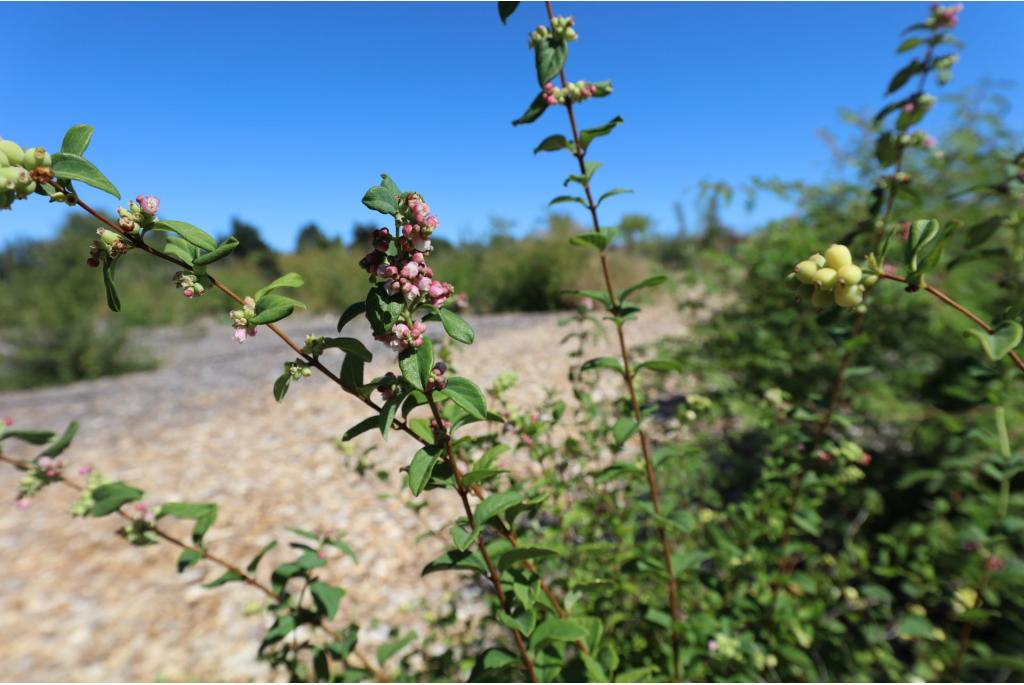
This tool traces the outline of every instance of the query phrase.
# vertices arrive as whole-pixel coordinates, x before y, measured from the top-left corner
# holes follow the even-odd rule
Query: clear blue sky
[[[57,148],[66,126],[84,121],[98,128],[89,155],[129,198],[141,192],[160,195],[164,218],[183,219],[222,235],[232,215],[254,222],[275,247],[291,249],[298,227],[314,220],[329,234],[347,235],[353,223],[374,218],[358,201],[382,170],[391,174],[403,188],[420,190],[437,213],[449,238],[487,234],[490,215],[513,219],[518,233],[537,226],[572,165],[569,155],[531,154],[544,136],[565,130],[564,111],[553,108],[534,126],[510,126],[537,91],[526,34],[544,17],[541,3],[524,3],[504,27],[493,3],[273,4],[0,3],[7,64],[0,107],[0,135],[23,144]],[[556,3],[556,12],[575,15],[581,39],[572,45],[567,71],[570,79],[613,80],[617,92],[580,108],[584,125],[596,125],[620,113],[627,123],[592,147],[593,157],[606,163],[594,180],[598,190],[627,185],[638,192],[608,201],[606,223],[632,210],[651,214],[663,230],[674,228],[673,201],[692,202],[701,179],[742,182],[753,175],[815,180],[830,172],[829,153],[814,132],[823,126],[842,131],[838,108],[875,111],[889,76],[906,59],[894,54],[902,27],[925,16],[927,3],[564,3]],[[989,78],[1019,79],[1024,58],[1024,4],[967,3],[958,34],[968,44],[952,88]],[[0,216],[0,241],[50,235],[66,211],[36,199]],[[738,204],[725,216],[743,229],[786,212],[785,206],[771,202],[746,215]],[[1024,129],[1024,91],[1019,83],[1005,93],[1014,104],[1011,125]]]

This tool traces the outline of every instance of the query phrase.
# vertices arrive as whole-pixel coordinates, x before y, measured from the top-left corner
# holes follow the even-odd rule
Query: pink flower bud
[[[4,425],[8,427],[12,425],[14,423],[13,419],[9,417],[5,417],[2,421]]]
[[[873,458],[871,454],[865,451],[861,460],[861,464],[866,467],[871,464]]]
[[[188,287],[184,289],[183,290],[183,296],[186,298],[191,298],[194,296],[194,292],[193,288],[189,287]]]
[[[244,343],[247,338],[246,330],[243,328],[234,328],[233,338],[238,344]]]
[[[418,265],[423,265],[425,261],[424,255],[420,252],[416,252],[411,255],[410,259]]]
[[[413,337],[419,337],[423,335],[426,331],[426,325],[420,321],[417,321],[413,323],[410,333]]]
[[[719,643],[714,639],[710,639],[707,644],[708,651],[714,653],[718,651],[719,647]]]
[[[903,112],[908,114],[913,112],[915,108],[914,102],[907,102],[901,108]]]
[[[28,497],[22,497],[16,500],[16,507],[20,510],[24,510],[28,509],[31,505],[31,499]]]
[[[159,208],[160,202],[158,198],[154,196],[145,196],[139,195],[136,199],[142,212],[147,215],[151,216],[155,216]]]
[[[402,276],[408,279],[413,279],[417,277],[419,273],[419,266],[414,262],[410,261],[405,264],[402,268],[400,272]]]
[[[78,474],[82,476],[87,476],[93,471],[94,467],[91,465],[86,465],[78,468]]]
[[[414,285],[410,283],[405,283],[402,287],[403,294],[407,301],[411,302],[415,300],[420,296],[420,292],[418,288]]]

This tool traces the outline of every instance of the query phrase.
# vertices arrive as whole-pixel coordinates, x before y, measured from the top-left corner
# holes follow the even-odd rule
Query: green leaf
[[[445,331],[452,339],[465,344],[473,344],[475,337],[475,333],[471,326],[460,316],[454,312],[448,309],[439,309],[438,313],[440,317],[442,325]]]
[[[993,216],[971,226],[968,230],[968,235],[967,242],[971,249],[975,249],[987,241],[1002,227],[1005,222],[1005,217],[1001,216]]]
[[[114,263],[110,261],[104,261],[102,269],[102,273],[106,296],[106,301],[109,309],[115,312],[119,312],[121,307],[119,298],[113,276]]]
[[[611,133],[617,125],[623,123],[622,116],[617,116],[605,124],[595,128],[580,130],[580,142],[581,146],[584,151],[588,150],[590,144],[595,138],[607,135]]]
[[[460,376],[453,376],[448,379],[446,388],[439,393],[448,398],[475,418],[482,420],[486,419],[486,402],[483,394],[473,382]]]
[[[366,300],[362,301],[358,301],[351,304],[346,308],[339,319],[337,326],[337,331],[340,333],[344,326],[358,316],[366,312]]]
[[[346,431],[345,432],[342,437],[342,441],[347,441],[351,440],[357,436],[370,430],[377,428],[379,422],[379,418],[376,414],[372,416],[368,417]]]
[[[217,519],[218,506],[214,503],[166,503],[160,507],[159,517],[170,516],[181,519],[195,520],[196,522],[193,528],[192,537],[194,542],[201,545],[204,535]]]
[[[121,200],[120,191],[91,163],[78,154],[61,152],[52,155],[52,171],[59,179],[81,181],[93,187],[108,193]]]
[[[195,266],[204,266],[215,262],[227,256],[237,248],[240,243],[233,235],[225,240],[212,251],[206,253],[195,258],[194,263]]]
[[[537,547],[521,547],[512,549],[502,555],[498,561],[498,566],[499,570],[504,571],[516,564],[529,559],[537,559],[558,556],[556,551],[549,549]]]
[[[399,365],[402,375],[411,385],[419,390],[424,390],[424,383],[422,378],[419,353],[419,349],[409,347],[400,354],[398,360]],[[429,344],[425,339],[424,344]]]
[[[536,612],[532,610],[528,610],[518,614],[514,617],[501,609],[497,615],[498,620],[507,627],[520,633],[525,636],[529,636],[536,627],[537,617]]]
[[[364,378],[364,362],[356,356],[350,355],[346,355],[341,367],[339,376],[343,388],[350,392],[363,397],[362,387]]]
[[[60,437],[49,444],[45,450],[41,452],[39,456],[56,457],[60,455],[70,444],[74,437],[80,425],[76,422],[72,421],[68,426]]]
[[[613,196],[623,194],[632,194],[634,191],[630,189],[618,188],[614,188],[608,191],[607,191],[600,196],[597,203],[598,208],[604,200]]]
[[[409,466],[408,477],[409,488],[414,496],[418,496],[424,490],[437,463],[441,448],[434,446],[428,446],[418,450]]]
[[[586,630],[576,623],[570,620],[553,617],[549,617],[537,627],[530,639],[531,646],[535,649],[544,643],[550,641],[574,642],[580,640],[584,640],[587,636]]]
[[[416,631],[411,631],[404,636],[398,639],[382,644],[377,650],[377,662],[382,665],[389,659],[415,639],[417,635]]]
[[[542,92],[533,100],[525,112],[517,119],[512,122],[514,126],[531,123],[540,117],[548,107],[548,103]]]
[[[61,153],[83,156],[89,145],[95,129],[91,126],[83,124],[78,124],[69,128],[63,139],[61,147]]]
[[[909,38],[902,42],[897,49],[897,53],[902,53],[907,51],[923,43],[923,39],[919,38]]]
[[[381,409],[379,416],[376,417],[378,421],[377,425],[381,433],[383,439],[387,440],[388,436],[393,424],[398,407],[404,398],[400,395],[396,395],[387,401]]]
[[[424,576],[435,572],[449,570],[471,570],[486,575],[488,570],[481,556],[474,552],[450,549],[426,566],[420,574]]]
[[[607,229],[602,232],[588,232],[574,235],[569,238],[569,243],[578,246],[591,246],[601,251],[605,250],[610,243],[614,240],[617,232],[612,229]]]
[[[204,588],[215,588],[231,582],[236,582],[244,580],[244,576],[234,570],[228,570],[216,579],[203,585]]]
[[[589,209],[589,205],[585,199],[581,197],[568,195],[562,195],[556,197],[549,202],[547,206],[552,206],[556,204],[571,202],[575,202]]]
[[[263,295],[256,299],[255,315],[248,320],[251,325],[264,325],[276,322],[289,316],[296,307],[305,308],[304,304],[292,298],[279,295]]]
[[[619,300],[624,301],[632,294],[642,289],[656,287],[668,281],[667,275],[658,275],[646,279],[632,286],[626,288],[619,293]]]
[[[683,367],[681,363],[675,360],[659,359],[644,361],[635,367],[635,373],[643,369],[647,369],[658,372],[673,371],[681,373],[683,371]]]
[[[592,299],[602,303],[609,308],[611,307],[611,301],[608,295],[605,291],[593,290],[565,290],[564,293]]]
[[[612,431],[613,438],[617,446],[621,446],[639,431],[640,425],[633,417],[620,417],[613,426]]]
[[[121,482],[115,482],[99,486],[93,492],[94,504],[88,512],[90,516],[99,517],[105,516],[117,510],[124,504],[142,499],[144,491]]]
[[[498,469],[475,469],[463,475],[463,484],[468,487],[491,479],[503,473],[508,473],[508,470]]]
[[[887,90],[887,94],[893,93],[901,88],[914,75],[924,70],[924,65],[917,60],[915,60],[895,74],[890,83]]]
[[[969,329],[964,334],[976,337],[980,342],[984,351],[990,360],[997,361],[1003,358],[1020,344],[1024,335],[1024,328],[1017,321],[1006,321],[999,324],[991,334],[981,329]]]
[[[201,229],[186,222],[166,220],[162,220],[153,224],[149,230],[154,230],[175,233],[189,243],[193,245],[209,252],[214,252],[217,248],[217,244],[213,237]]]
[[[346,354],[351,355],[363,362],[369,363],[373,360],[373,355],[360,340],[354,338],[342,337],[337,338],[327,338],[324,345],[325,349],[334,348],[343,350]]]
[[[346,593],[344,589],[319,581],[314,581],[309,587],[319,609],[331,619],[335,617],[341,600]]]
[[[497,493],[488,497],[478,504],[475,510],[475,528],[479,530],[490,520],[521,502],[522,498],[518,492],[512,491]]]
[[[568,186],[569,182],[574,182],[586,187],[596,171],[604,164],[602,162],[594,161],[587,161],[585,164],[585,173],[582,175],[569,175],[563,183],[563,186]]]
[[[282,639],[296,628],[296,624],[295,617],[291,614],[286,614],[279,617],[265,635],[263,641],[263,645],[269,645]]]
[[[265,555],[271,550],[276,547],[278,543],[276,540],[272,540],[271,542],[264,546],[250,562],[246,569],[250,573],[255,573],[259,564]]]
[[[542,151],[558,151],[571,148],[570,144],[566,137],[560,134],[554,134],[544,139],[534,150],[534,155]]]
[[[197,563],[204,556],[202,552],[198,550],[190,548],[186,548],[181,553],[177,562],[177,571],[180,573]]]
[[[534,47],[535,53],[535,61],[538,84],[542,87],[556,77],[564,66],[568,53],[568,46],[565,41],[557,38],[550,33],[547,38],[543,39]]]
[[[362,203],[368,208],[387,215],[396,215],[399,211],[400,193],[395,193],[393,181],[389,186],[381,185],[373,186],[365,193],[362,199]],[[381,177],[390,181],[386,174],[382,174]]]
[[[896,627],[897,634],[904,634],[912,638],[933,639],[934,626],[928,618],[916,615],[906,615],[898,623]]]
[[[276,401],[281,402],[285,397],[290,385],[292,379],[290,371],[284,371],[275,381],[273,388],[273,394]]]
[[[167,239],[167,243],[163,249],[164,253],[170,256],[177,258],[191,268],[199,253],[199,249],[176,235],[172,235]]]
[[[498,10],[499,16],[503,24],[507,24],[508,19],[516,10],[520,3],[519,1],[513,1],[499,0],[498,5]]]
[[[13,430],[3,430],[0,425],[0,440],[11,438],[17,439],[30,444],[39,445],[44,444],[51,440],[55,434],[49,431]]]
[[[618,358],[612,357],[599,357],[587,361],[580,367],[583,371],[600,368],[610,369],[624,375],[623,368]]]
[[[304,282],[301,276],[297,273],[293,272],[289,272],[273,281],[263,288],[257,291],[253,297],[257,302],[265,295],[276,289],[284,287],[291,288],[299,288],[303,286]]]

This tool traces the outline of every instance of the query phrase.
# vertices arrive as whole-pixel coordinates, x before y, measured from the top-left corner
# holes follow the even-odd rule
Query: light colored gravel
[[[461,513],[453,493],[427,492],[428,506],[417,514],[408,507],[409,492],[399,490],[399,470],[415,450],[407,436],[395,435],[373,454],[394,476],[388,481],[356,476],[335,444],[338,435],[367,414],[365,407],[319,376],[296,383],[282,405],[274,402],[270,388],[283,363],[295,357],[267,330],[238,348],[227,326],[213,326],[202,334],[167,331],[159,339],[142,341],[166,360],[154,371],[53,388],[0,394],[0,416],[11,416],[19,426],[60,430],[72,418],[82,423],[77,440],[67,453],[74,465],[93,464],[107,475],[143,487],[151,503],[186,500],[218,502],[221,515],[206,539],[213,553],[244,563],[270,539],[289,540],[286,526],[345,531],[360,560],[333,559],[324,573],[348,590],[337,623],[360,622],[366,644],[380,643],[391,626],[408,626],[424,634],[422,601],[458,589],[458,579],[449,573],[420,577],[421,568],[444,549],[443,540],[425,534]],[[271,677],[254,656],[264,627],[262,612],[245,613],[264,598],[256,590],[236,583],[207,591],[198,585],[213,579],[219,571],[205,562],[181,575],[175,573],[176,550],[164,545],[136,549],[117,537],[115,519],[73,519],[65,513],[74,496],[69,490],[51,486],[23,513],[10,505],[0,508],[0,677],[9,681],[245,680]],[[556,325],[562,314],[472,316],[478,342],[457,354],[459,372],[486,387],[504,368],[516,371],[522,380],[511,399],[524,406],[541,401],[546,387],[567,393],[568,358],[558,342],[566,331]],[[651,308],[630,328],[632,344],[680,333],[685,326],[674,308]],[[299,341],[307,333],[332,334],[333,319],[291,319],[284,328]],[[0,490],[13,497],[19,475],[7,467],[0,469]],[[283,544],[262,562],[262,578],[289,554]],[[375,342],[373,371],[383,370],[392,356]],[[8,448],[11,456],[31,457],[31,448]],[[361,447],[379,441],[378,434],[359,437]]]

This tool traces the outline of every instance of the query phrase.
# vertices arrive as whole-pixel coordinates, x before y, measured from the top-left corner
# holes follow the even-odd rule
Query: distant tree
[[[617,228],[623,236],[625,240],[627,249],[632,249],[637,241],[647,233],[653,224],[652,219],[648,216],[640,214],[627,214],[622,217]]]
[[[332,246],[338,245],[340,242],[337,238],[329,239],[315,223],[310,223],[300,230],[297,240],[296,251],[299,252],[325,249]]]
[[[272,248],[262,240],[258,228],[237,218],[233,218],[231,222],[231,234],[238,240],[239,245],[235,250],[233,256],[242,257],[252,257],[255,262],[263,271],[272,272],[276,271],[276,259]]]
[[[380,228],[379,224],[371,223],[356,223],[353,227],[353,233],[352,246],[359,248],[369,248],[372,238],[372,233]]]

